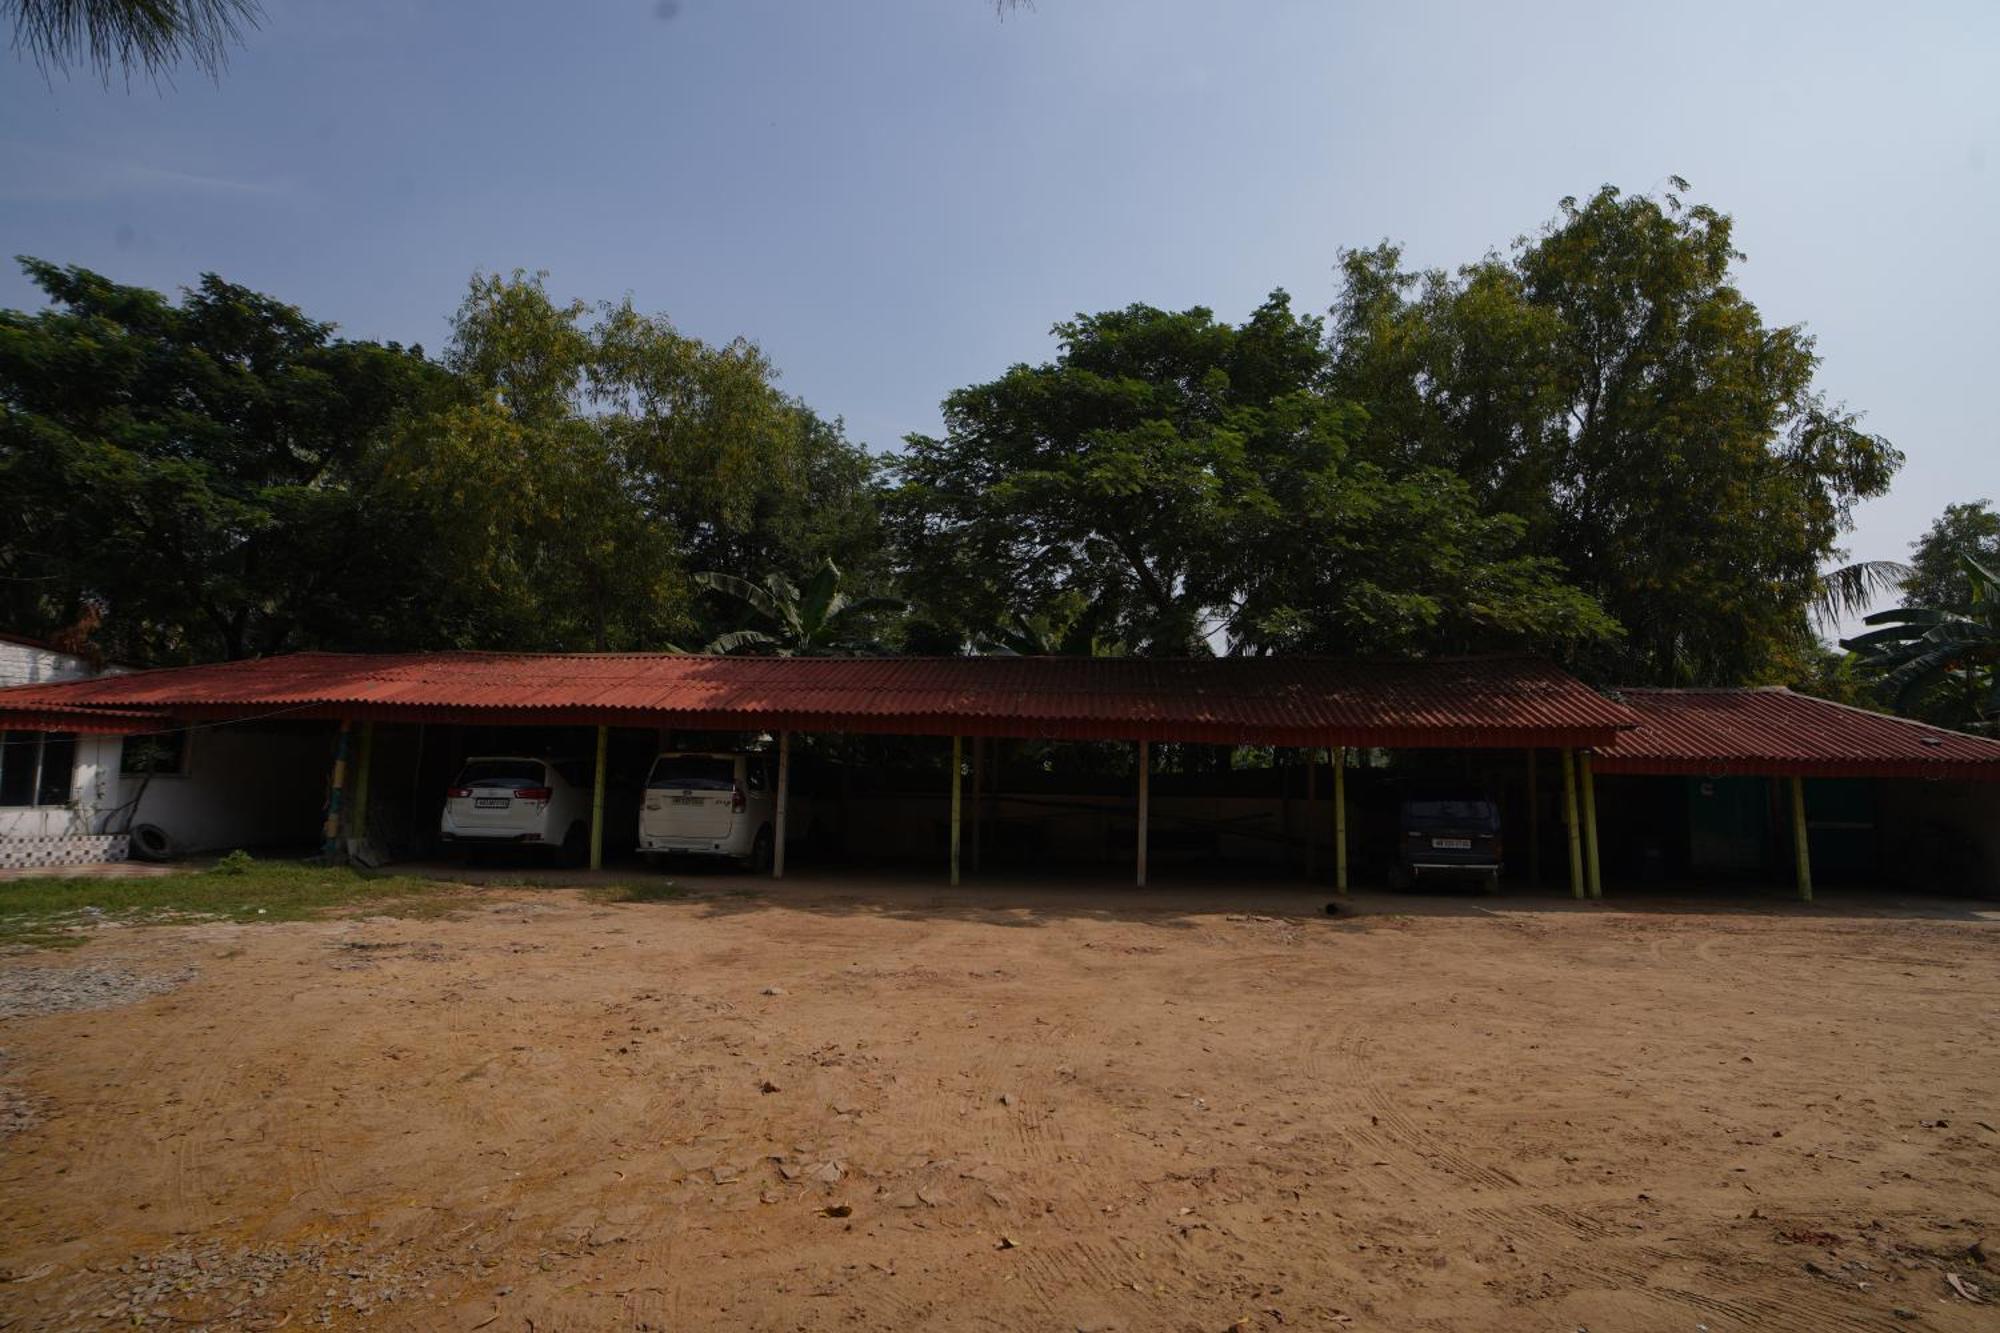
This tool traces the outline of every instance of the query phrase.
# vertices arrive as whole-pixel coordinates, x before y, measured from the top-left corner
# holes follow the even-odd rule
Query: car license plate
[[[705,804],[705,798],[696,796],[679,796],[672,798],[672,803],[678,806],[693,806]]]
[[[1432,845],[1435,849],[1455,850],[1471,850],[1471,840],[1463,838],[1433,838]]]
[[[502,797],[478,797],[474,803],[476,808],[507,808],[510,804],[510,798]]]

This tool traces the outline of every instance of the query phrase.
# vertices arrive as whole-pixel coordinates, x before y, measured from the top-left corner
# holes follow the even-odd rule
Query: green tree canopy
[[[1480,514],[1470,489],[1443,470],[1359,459],[1349,444],[1363,417],[1351,403],[1324,391],[1328,363],[1321,321],[1296,315],[1280,291],[1237,327],[1199,307],[1179,313],[1138,305],[1058,324],[1059,358],[957,391],[946,400],[944,437],[913,436],[896,467],[890,517],[907,576],[929,616],[969,637],[1075,597],[1093,609],[1093,631],[1153,653],[1201,652],[1219,638],[1233,651],[1402,652],[1608,636],[1615,628],[1587,599],[1566,586],[1554,562],[1515,553],[1523,526],[1511,517]]]
[[[42,312],[0,311],[0,615],[11,628],[48,631],[98,615],[97,643],[112,655],[145,663],[237,657],[301,648],[509,647],[535,649],[657,646],[697,629],[689,569],[718,563],[809,568],[826,558],[849,559],[871,580],[882,576],[873,461],[840,431],[776,389],[770,367],[749,343],[709,346],[628,305],[558,305],[534,278],[475,278],[442,364],[414,349],[345,340],[295,308],[210,275],[179,300],[29,259],[23,265],[53,302]]]
[[[245,656],[309,642],[367,641],[378,585],[395,582],[403,535],[361,504],[347,482],[368,452],[386,444],[445,378],[417,349],[337,339],[330,327],[283,303],[210,275],[176,301],[84,271],[24,258],[22,267],[53,303],[40,312],[0,311],[0,620],[23,629],[53,629],[95,605],[104,617],[99,642],[111,655],[145,662]]]
[[[424,509],[445,540],[429,553],[435,578],[460,606],[486,609],[488,623],[460,631],[479,639],[552,648],[657,648],[697,630],[690,570],[705,565],[803,565],[843,557],[871,571],[879,565],[872,460],[839,430],[776,390],[768,361],[746,340],[716,346],[685,336],[664,319],[619,303],[555,302],[537,275],[477,276],[457,315],[445,362],[456,373],[460,397],[400,443],[387,464],[405,504]]]
[[[2000,570],[2000,516],[1986,500],[1949,505],[1914,544],[1909,576],[1903,587],[1907,604],[1934,608],[1970,605],[1972,589],[1965,562],[1968,557],[1987,568]]]
[[[1356,440],[1361,455],[1392,467],[1442,467],[1469,487],[1483,514],[1516,514],[1525,524],[1526,550],[1557,562],[1629,631],[1590,659],[1599,674],[1632,682],[1725,683],[1765,678],[1798,656],[1809,637],[1808,617],[1856,502],[1884,492],[1902,456],[1814,388],[1814,342],[1798,326],[1770,327],[1734,284],[1731,220],[1712,209],[1666,197],[1624,197],[1608,186],[1583,203],[1568,199],[1543,233],[1454,273],[1405,271],[1395,246],[1347,253],[1334,331],[1333,389],[1369,407]]]

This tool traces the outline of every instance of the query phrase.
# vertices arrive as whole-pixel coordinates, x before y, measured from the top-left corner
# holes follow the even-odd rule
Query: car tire
[[[767,825],[760,829],[755,838],[747,866],[748,871],[757,874],[767,874],[771,871],[773,860],[774,837],[771,827]]]
[[[1488,896],[1496,896],[1500,890],[1500,873],[1497,869],[1487,872],[1481,879],[1481,891]]]
[[[1411,886],[1412,878],[1410,872],[1399,863],[1391,865],[1387,878],[1389,890],[1399,892],[1407,891]]]

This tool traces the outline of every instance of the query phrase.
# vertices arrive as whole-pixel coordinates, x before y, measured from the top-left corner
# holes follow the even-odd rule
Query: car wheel
[[[571,866],[582,866],[588,863],[589,843],[588,829],[579,821],[572,824],[565,834],[561,846],[560,854],[563,862]]]
[[[753,873],[768,874],[772,868],[774,843],[772,830],[768,825],[759,830],[754,841],[748,867]]]
[[[1401,892],[1409,889],[1412,881],[1410,873],[1405,867],[1398,863],[1391,866],[1387,878],[1389,888],[1393,891]]]
[[[1499,894],[1500,888],[1500,873],[1497,869],[1488,872],[1482,877],[1481,884],[1482,890],[1485,894],[1490,896]]]

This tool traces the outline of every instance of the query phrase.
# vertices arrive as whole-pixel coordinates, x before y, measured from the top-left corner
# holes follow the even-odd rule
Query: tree
[[[31,631],[69,625],[89,606],[104,618],[98,641],[112,657],[142,662],[242,657],[312,642],[365,640],[383,606],[394,603],[410,535],[360,502],[348,483],[365,458],[423,409],[444,377],[417,349],[346,340],[292,306],[210,275],[176,301],[84,271],[23,258],[22,267],[54,304],[40,312],[0,311],[0,620]]]
[[[1908,604],[1928,607],[1967,606],[1971,600],[1972,589],[1964,562],[1968,556],[1987,568],[2000,568],[2000,516],[1987,500],[1949,505],[1912,547],[1913,555],[1903,588]]]
[[[736,602],[752,621],[751,626],[719,635],[704,650],[711,653],[766,652],[781,656],[872,655],[888,651],[870,629],[876,617],[903,611],[904,602],[881,596],[850,598],[840,587],[841,571],[828,559],[802,589],[779,573],[768,574],[762,586],[727,573],[705,572],[694,576],[697,584]]]
[[[1734,284],[1730,219],[1705,205],[1687,206],[1675,195],[1625,198],[1608,186],[1586,201],[1566,200],[1543,233],[1455,272],[1406,272],[1393,245],[1344,255],[1345,289],[1334,312],[1334,390],[1368,406],[1355,442],[1361,455],[1393,467],[1439,467],[1464,480],[1482,513],[1519,515],[1527,553],[1552,558],[1629,631],[1581,663],[1605,678],[1666,683],[1736,683],[1773,674],[1809,636],[1808,617],[1857,501],[1884,492],[1902,456],[1814,388],[1814,341],[1796,326],[1770,328]]]
[[[230,47],[262,19],[262,7],[254,0],[3,0],[13,20],[15,49],[28,55],[45,71],[67,71],[76,65],[88,65],[108,82],[113,70],[138,71],[157,81],[183,59],[213,77],[220,74]]]
[[[1968,554],[1960,557],[1960,571],[1968,596],[1960,603],[1941,606],[1914,604],[1867,616],[1863,624],[1878,627],[1841,645],[1863,655],[1863,666],[1880,673],[1879,688],[1898,710],[1976,731],[1991,731],[2000,726],[2000,575]]]
[[[1406,652],[1602,636],[1616,627],[1565,583],[1552,561],[1515,556],[1519,521],[1479,514],[1466,487],[1438,469],[1400,470],[1354,457],[1349,442],[1361,419],[1353,405],[1324,391],[1327,357],[1320,320],[1296,316],[1280,291],[1237,327],[1200,308],[1175,313],[1139,305],[1058,324],[1059,359],[1040,366],[1017,365],[996,381],[959,390],[946,399],[944,438],[913,436],[895,468],[888,515],[909,586],[922,589],[925,613],[968,636],[1071,597],[1094,609],[1093,632],[1157,655],[1207,651],[1219,640],[1231,651]]]
[[[755,346],[741,339],[716,347],[684,335],[665,320],[621,303],[555,302],[538,275],[476,276],[457,315],[446,361],[461,385],[458,401],[411,432],[385,464],[399,498],[445,536],[425,554],[449,604],[487,610],[482,622],[458,626],[454,634],[475,643],[560,649],[645,649],[674,641],[697,627],[689,567],[714,561],[810,563],[840,555],[870,564],[877,548],[873,464],[839,429],[775,390],[772,369]]]

